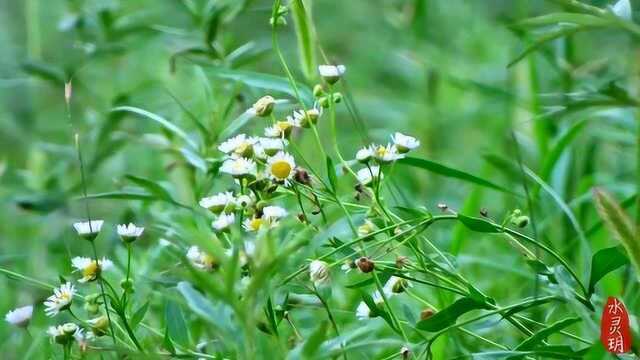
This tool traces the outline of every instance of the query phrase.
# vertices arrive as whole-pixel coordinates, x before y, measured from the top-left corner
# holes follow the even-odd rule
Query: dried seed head
[[[297,218],[301,223],[305,223],[306,222],[306,218],[304,214],[303,213],[299,213],[297,216]]]
[[[420,314],[420,319],[423,320],[429,319],[430,317],[434,315],[435,312],[432,309],[428,308],[423,310],[422,310]]]
[[[404,256],[398,256],[395,261],[396,265],[397,268],[401,269],[410,264],[408,257]]]
[[[299,168],[296,168],[295,176],[295,180],[300,183],[306,185],[310,186],[311,184],[311,179],[306,169],[298,167]]]
[[[374,262],[367,257],[360,257],[356,262],[357,267],[364,273],[368,273],[374,270],[375,266]]]

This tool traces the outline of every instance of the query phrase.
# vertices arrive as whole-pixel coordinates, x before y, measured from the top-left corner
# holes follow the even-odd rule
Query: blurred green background
[[[252,73],[286,76],[272,48],[269,20],[272,2],[260,0],[136,0],[124,1],[0,0],[0,263],[0,267],[54,283],[59,275],[70,273],[69,256],[85,249],[72,233],[71,223],[85,218],[81,195],[80,176],[73,136],[79,133],[90,194],[127,190],[135,186],[124,177],[130,174],[168,184],[175,199],[190,206],[218,185],[214,182],[194,188],[195,168],[218,156],[214,146],[218,133],[263,94],[292,98],[283,92],[262,88]],[[366,139],[384,143],[395,130],[414,136],[423,142],[416,155],[487,179],[524,194],[517,159],[540,175],[572,210],[586,235],[586,245],[550,195],[529,181],[529,190],[537,194],[533,216],[538,238],[554,247],[587,276],[586,262],[592,252],[617,243],[603,230],[587,231],[599,223],[591,199],[591,186],[603,186],[622,201],[635,195],[635,111],[611,94],[619,87],[634,95],[638,87],[637,44],[635,38],[614,28],[580,32],[545,44],[513,66],[508,64],[544,34],[544,30],[512,27],[521,19],[566,9],[552,1],[376,0],[367,1],[309,0],[318,41],[329,60],[347,66],[346,88],[363,123],[356,122],[343,105],[338,107],[338,137],[342,152],[351,158]],[[487,292],[504,303],[533,291],[535,280],[508,242],[468,233],[464,228],[443,225],[427,234],[442,250],[452,254],[463,272]],[[499,222],[512,208],[528,209],[526,200],[406,167],[397,167],[391,197],[395,205],[425,206],[433,212],[440,201],[475,216],[482,207]],[[150,227],[140,246],[153,250],[173,220],[163,202],[96,200],[91,203],[92,215],[113,224],[133,220]],[[210,144],[200,143],[201,159],[183,155],[173,136],[151,121],[110,109],[120,105],[136,106],[162,116],[194,135],[198,132],[193,116],[211,132]],[[48,292],[0,276],[0,313],[22,304],[41,302]],[[300,64],[292,19],[279,33],[282,51],[298,82],[311,88],[319,79],[304,77]],[[622,296],[626,275],[621,271],[605,278],[600,294]],[[560,139],[579,123],[579,131],[549,170],[544,164]],[[111,253],[121,261],[124,254],[113,231],[101,235],[100,251]],[[0,327],[0,344],[33,349],[3,323]],[[317,167],[325,162],[315,154],[313,137],[308,132],[300,139],[303,151]],[[70,119],[64,101],[64,83],[72,78],[73,87]],[[246,125],[246,132],[260,132],[259,118]],[[328,124],[322,123],[319,130],[330,149]],[[637,313],[637,297],[629,296],[626,306]],[[586,1],[602,8],[612,4],[607,1]],[[579,331],[590,336],[595,330],[592,324]],[[46,325],[39,313],[38,332]]]

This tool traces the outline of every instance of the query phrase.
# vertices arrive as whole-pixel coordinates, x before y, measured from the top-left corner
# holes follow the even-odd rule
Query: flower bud
[[[522,215],[524,216],[518,216],[511,220],[512,224],[520,228],[523,228],[527,226],[529,222],[529,218],[530,217]]]
[[[85,311],[89,314],[95,315],[96,314],[99,312],[99,305],[95,303],[85,302],[84,306],[83,307]]]
[[[109,325],[109,321],[107,316],[103,315],[99,317],[88,321],[88,322],[91,326],[91,329],[94,334],[95,335],[99,337],[107,334],[107,332]]]
[[[401,269],[405,267],[410,264],[408,257],[404,256],[398,256],[395,261],[396,267],[399,269]]]
[[[318,84],[316,84],[313,89],[313,95],[316,99],[324,94],[324,89],[323,91],[322,85]]]
[[[392,288],[392,292],[397,294],[403,292],[409,287],[409,283],[406,279],[402,278],[398,278],[393,284]]]
[[[403,346],[400,351],[401,356],[403,360],[409,359],[411,355],[411,352],[409,348],[405,346]]]
[[[280,5],[275,15],[275,16],[270,18],[270,25],[274,27],[281,26],[283,26],[287,24],[286,18],[285,17],[288,12],[288,8],[286,6]]]
[[[332,84],[336,83],[342,76],[346,72],[346,67],[343,65],[319,65],[318,69],[321,76],[327,83]]]
[[[134,285],[132,280],[131,279],[125,280],[127,279],[123,280],[122,280],[120,284],[121,288],[123,289],[127,292],[134,292]]]
[[[340,103],[342,101],[343,97],[343,95],[339,92],[335,92],[337,93],[334,93],[332,98],[334,103]]]
[[[330,280],[330,276],[329,267],[327,263],[319,260],[315,260],[310,263],[309,268],[310,280],[316,285],[326,284]]]
[[[72,335],[78,330],[78,326],[76,324],[72,323],[64,323],[66,324],[62,325],[62,331],[67,335]]]
[[[371,221],[367,220],[366,219],[364,224],[358,227],[357,232],[358,236],[360,237],[364,237],[370,234],[375,230],[375,226]]]
[[[258,117],[265,117],[270,116],[272,112],[275,105],[275,100],[272,96],[266,95],[268,96],[264,96],[254,103],[252,107]]]
[[[375,266],[374,262],[367,257],[360,257],[356,262],[357,267],[364,273],[368,273],[374,270]]]

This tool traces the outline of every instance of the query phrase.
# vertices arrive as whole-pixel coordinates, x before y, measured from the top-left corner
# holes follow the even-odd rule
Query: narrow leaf
[[[629,264],[629,260],[620,246],[613,247],[602,249],[595,253],[592,258],[591,269],[588,293],[590,295],[594,292],[596,283],[606,275],[622,266]]]
[[[465,297],[457,300],[451,305],[444,309],[439,311],[427,319],[419,321],[416,325],[416,328],[431,332],[436,332],[441,330],[456,323],[457,319],[464,314],[471,311],[485,308],[485,305],[467,297]]]
[[[175,135],[181,138],[188,144],[195,149],[197,148],[197,144],[180,128],[166,119],[154,113],[136,107],[128,106],[122,106],[111,109],[112,112],[120,112],[118,111],[130,112],[144,117],[153,121],[157,123]]]
[[[311,19],[303,1],[304,0],[293,0],[290,6],[292,11],[295,27],[300,60],[303,72],[306,78],[310,80],[313,79],[316,69],[316,55],[314,49],[315,40],[311,23]]]

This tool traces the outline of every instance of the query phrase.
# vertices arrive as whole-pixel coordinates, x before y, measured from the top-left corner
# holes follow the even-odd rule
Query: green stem
[[[98,274],[97,279],[99,283],[100,290],[104,305],[106,314],[108,319],[111,335],[114,345],[116,344],[115,332],[114,331],[109,312],[109,307],[106,294],[104,290],[102,274],[101,271]],[[94,256],[94,261],[96,261],[96,266],[98,263],[98,257],[96,247],[94,241],[91,241],[92,248]]]

